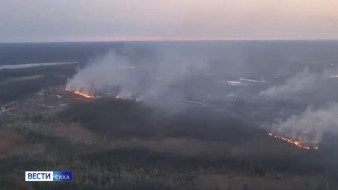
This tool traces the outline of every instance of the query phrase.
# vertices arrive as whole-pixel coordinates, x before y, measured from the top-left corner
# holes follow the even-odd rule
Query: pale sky
[[[286,40],[309,39],[338,39],[338,0],[0,0],[0,42],[24,42],[31,41],[35,42],[54,41],[86,41],[141,40]]]

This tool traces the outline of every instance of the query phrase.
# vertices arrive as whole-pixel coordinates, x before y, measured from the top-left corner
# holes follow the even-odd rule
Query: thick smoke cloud
[[[119,52],[111,51],[104,56],[91,61],[90,64],[81,70],[72,78],[67,82],[67,88],[74,90],[79,90],[97,94],[103,92],[112,91],[118,87],[119,96],[129,97],[133,96],[144,101],[149,101],[153,102],[158,101],[164,97],[177,99],[184,98],[187,94],[184,86],[184,82],[190,80],[193,85],[199,83],[191,80],[195,75],[204,76],[208,68],[209,59],[207,55],[190,54],[179,49],[176,50],[163,48],[161,49],[141,50],[129,49]],[[208,89],[206,88],[200,88],[201,91]],[[170,101],[168,98],[166,101]]]
[[[336,94],[338,93],[336,88],[338,84],[337,78],[335,77],[336,69],[332,67],[330,70],[326,69],[322,71],[311,71],[307,68],[286,80],[284,84],[271,87],[259,93],[262,96],[271,98],[271,101],[282,100],[301,104],[307,107],[304,112],[292,115],[284,119],[279,119],[274,123],[272,125],[272,130],[278,134],[300,140],[301,142],[314,145],[320,143],[325,133],[338,133],[338,106]],[[316,105],[316,110],[312,105]],[[328,106],[322,106],[324,105],[330,105]]]
[[[280,120],[273,124],[273,129],[276,133],[290,137],[296,139],[298,138],[302,142],[315,145],[321,142],[323,137],[324,133],[338,134],[338,103],[334,103],[328,106],[315,109],[310,106],[306,109],[304,113],[297,115],[292,116],[284,120]]]

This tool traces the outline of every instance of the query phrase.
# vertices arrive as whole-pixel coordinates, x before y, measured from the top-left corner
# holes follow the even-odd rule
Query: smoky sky
[[[272,0],[211,0],[207,1],[195,0],[145,0],[141,1],[135,0],[74,0],[70,1],[64,0],[53,1],[47,0],[12,0],[0,2],[0,42],[43,41],[73,41],[138,40],[272,40],[295,39],[338,39],[338,14],[336,10],[338,4],[337,0],[317,1],[311,1],[301,0],[297,1],[287,0],[282,1]]]

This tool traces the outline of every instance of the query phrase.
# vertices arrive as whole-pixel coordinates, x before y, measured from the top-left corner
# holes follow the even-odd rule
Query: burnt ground
[[[229,114],[205,107],[193,106],[168,114],[165,110],[129,100],[118,100],[110,97],[92,100],[64,91],[64,85],[52,87],[48,87],[34,93],[30,93],[8,104],[5,111],[0,114],[0,186],[9,189],[230,189],[234,190],[251,189],[259,190],[282,189],[299,190],[306,189],[337,189],[337,155],[329,146],[316,151],[307,151],[269,137],[266,132],[248,121]],[[74,171],[74,180],[70,183],[23,183],[24,172],[29,170]]]

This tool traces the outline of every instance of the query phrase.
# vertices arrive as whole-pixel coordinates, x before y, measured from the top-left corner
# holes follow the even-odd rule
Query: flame
[[[92,99],[96,98],[95,97],[87,92],[85,92],[77,90],[71,90],[66,88],[65,90],[68,91],[73,92],[73,93],[81,96],[87,98]]]
[[[318,150],[319,148],[319,146],[318,145],[310,146],[306,145],[300,141],[298,140],[293,139],[281,136],[276,135],[270,132],[269,134],[268,132],[268,135],[278,139],[280,139],[287,142],[292,144],[300,148],[306,149],[309,150],[313,149],[314,150]]]

